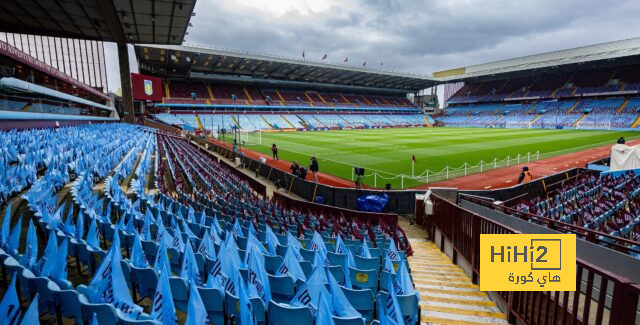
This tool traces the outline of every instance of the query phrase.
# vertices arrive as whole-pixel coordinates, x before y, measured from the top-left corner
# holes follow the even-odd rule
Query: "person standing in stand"
[[[319,166],[316,157],[311,157],[309,169],[311,170],[313,177],[314,182],[318,183],[316,182],[318,182],[317,172],[318,174]]]
[[[271,148],[273,156],[274,161],[275,160],[279,160],[278,153],[278,149],[275,143],[273,143]]]

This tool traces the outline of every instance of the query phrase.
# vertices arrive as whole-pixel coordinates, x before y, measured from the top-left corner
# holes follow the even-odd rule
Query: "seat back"
[[[378,275],[377,271],[373,270],[362,270],[355,268],[350,267],[351,282],[354,287],[360,289],[371,289],[374,295],[378,293]]]
[[[187,312],[187,308],[189,296],[188,293],[188,288],[186,280],[182,278],[171,276],[173,277],[169,277],[169,281],[174,302],[176,308],[184,312]]]
[[[341,287],[347,299],[356,310],[369,322],[373,319],[374,307],[374,297],[372,291],[369,289],[350,289],[343,287]]]
[[[315,256],[315,251],[311,250],[308,250],[301,247],[300,252],[301,255],[305,261],[313,261]]]
[[[150,268],[137,268],[130,265],[130,273],[131,279],[136,291],[140,297],[140,299],[145,297],[152,298],[154,297],[158,282],[158,276],[154,269]]]
[[[417,315],[419,320],[420,314],[420,308],[418,303],[418,299],[416,295],[398,295],[397,298],[399,306],[401,312],[403,317],[405,316],[409,316],[413,317]],[[389,296],[389,292],[379,291],[380,298],[383,302],[387,300]]]
[[[269,274],[269,283],[271,291],[271,299],[279,303],[286,302],[288,303],[295,295],[295,286],[294,282],[292,278],[288,276],[274,276]]]
[[[279,304],[274,302],[270,302],[268,309],[268,325],[288,325],[311,324],[315,321],[310,311],[307,307],[298,307],[286,305]]]
[[[364,270],[376,270],[376,271],[380,270],[380,259],[376,257],[368,258],[366,258],[358,256],[354,256],[354,258],[357,268]]]
[[[284,259],[280,256],[264,256],[265,260],[265,267],[266,271],[270,274],[274,274],[278,267],[282,264],[283,260]]]
[[[328,267],[328,268],[331,273],[339,284],[344,285],[345,281],[345,274],[343,266],[337,265],[332,265]]]
[[[224,306],[225,298],[223,293],[216,289],[210,288],[206,288],[198,287],[198,292],[200,295],[204,306],[207,311],[210,321],[216,324],[222,324],[224,321]]]
[[[364,325],[365,319],[360,317],[354,318],[346,318],[334,316],[332,316],[335,325]]]
[[[341,254],[330,252],[327,253],[327,258],[332,266],[344,266],[345,264],[345,254]]]

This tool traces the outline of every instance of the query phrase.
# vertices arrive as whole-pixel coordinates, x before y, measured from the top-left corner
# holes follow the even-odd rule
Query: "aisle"
[[[469,277],[444,254],[439,249],[434,243],[425,240],[426,233],[417,227],[410,225],[400,217],[400,224],[410,239],[414,255],[408,259],[414,283],[421,296],[421,324],[507,324],[506,315],[501,312],[494,302],[490,300],[486,293],[479,291],[479,286],[472,283]]]

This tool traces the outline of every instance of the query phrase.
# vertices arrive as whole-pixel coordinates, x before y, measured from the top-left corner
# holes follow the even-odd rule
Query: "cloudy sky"
[[[350,64],[359,65],[366,60],[368,66],[384,64],[385,69],[428,74],[435,71],[539,53],[640,36],[640,0],[533,0],[529,1],[481,0],[253,0],[198,0],[186,44],[255,52],[300,58],[304,49],[307,58],[320,59],[326,52],[329,62],[342,63],[347,56]],[[119,88],[117,59],[108,59],[110,91]],[[115,46],[107,46],[107,50],[115,57]],[[132,64],[132,70],[138,67]]]

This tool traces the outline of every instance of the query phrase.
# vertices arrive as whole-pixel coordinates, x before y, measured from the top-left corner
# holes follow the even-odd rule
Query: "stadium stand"
[[[13,279],[9,289],[17,291],[24,300],[39,298],[38,303],[53,307],[46,312],[59,319],[67,318],[89,323],[94,316],[98,322],[176,322],[176,311],[188,312],[187,318],[198,316],[188,306],[197,305],[214,323],[252,313],[257,321],[278,317],[277,308],[287,311],[302,307],[315,318],[321,308],[321,291],[339,315],[334,320],[371,321],[377,317],[373,312],[374,298],[389,294],[402,300],[413,299],[408,308],[415,311],[405,316],[405,321],[416,322],[420,313],[406,258],[412,250],[402,229],[381,219],[375,224],[354,219],[286,209],[255,194],[248,183],[230,169],[182,138],[156,133],[148,129],[126,124],[106,124],[62,128],[55,132],[48,129],[2,132],[0,138],[7,153],[0,162],[4,171],[0,191],[3,203],[28,187],[23,197],[34,218],[21,218],[9,203],[3,222],[0,240],[3,271]],[[19,244],[23,224],[28,223],[25,245]],[[247,301],[248,312],[234,309],[238,301]],[[38,238],[46,238],[45,250],[38,253]],[[71,186],[71,196],[61,197],[60,189]],[[152,305],[140,305],[142,298],[151,298]],[[18,158],[21,152],[27,152],[26,159]],[[42,177],[35,173],[43,167]]]

